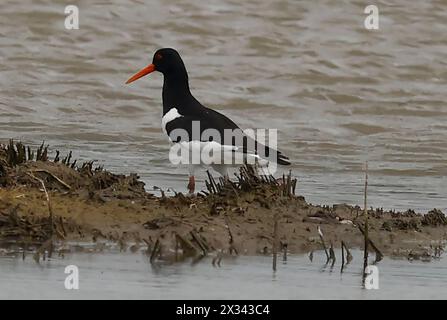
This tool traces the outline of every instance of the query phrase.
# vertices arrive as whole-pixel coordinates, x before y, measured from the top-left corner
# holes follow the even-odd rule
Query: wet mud
[[[261,255],[301,253],[311,253],[315,250],[327,250],[329,258],[334,248],[363,248],[364,210],[358,206],[343,204],[323,206],[308,203],[299,193],[299,181],[290,172],[279,178],[259,175],[254,167],[246,166],[231,180],[216,179],[209,175],[205,191],[192,195],[177,193],[172,196],[156,196],[146,191],[137,174],[123,175],[112,173],[92,162],[79,163],[71,158],[71,153],[63,156],[58,152],[50,159],[45,144],[33,151],[19,142],[11,142],[0,147],[0,254],[32,254],[36,261],[53,254],[61,255],[76,250],[100,251],[113,246],[122,251],[144,252],[150,261],[180,261],[187,258],[199,260],[206,255],[213,255],[213,264],[219,264],[224,255]],[[429,261],[442,255],[447,237],[447,218],[440,210],[434,209],[427,213],[386,211],[371,207],[368,211],[368,232],[371,244],[368,248],[378,256],[384,255]]]

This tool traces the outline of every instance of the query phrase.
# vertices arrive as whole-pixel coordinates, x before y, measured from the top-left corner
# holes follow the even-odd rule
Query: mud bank
[[[40,254],[49,251],[63,252],[73,250],[67,243],[95,243],[95,250],[103,250],[106,244],[115,243],[121,250],[144,251],[152,261],[159,259],[171,260],[212,254],[216,256],[231,254],[271,254],[275,237],[274,226],[277,221],[277,250],[292,253],[305,253],[324,248],[317,229],[323,230],[326,247],[340,248],[342,241],[350,248],[363,246],[363,235],[360,230],[364,220],[362,208],[338,203],[330,207],[308,204],[304,198],[295,194],[299,189],[299,183],[289,175],[277,179],[259,176],[252,167],[244,167],[231,183],[223,180],[215,181],[210,175],[207,184],[207,191],[194,195],[177,194],[169,197],[164,195],[157,197],[145,191],[143,184],[135,173],[128,176],[113,174],[89,162],[79,164],[71,159],[71,154],[61,158],[58,151],[53,159],[48,158],[47,148],[43,145],[34,152],[19,143],[11,142],[0,147],[0,242],[3,250],[32,251]],[[369,237],[383,255],[429,260],[442,254],[447,236],[447,218],[441,211],[434,209],[424,215],[409,210],[405,212],[384,211],[380,209],[369,209]]]

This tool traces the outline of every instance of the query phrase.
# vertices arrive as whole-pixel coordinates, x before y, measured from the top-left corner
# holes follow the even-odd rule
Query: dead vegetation
[[[40,243],[50,238],[51,234],[51,225],[49,217],[36,217],[32,216],[28,217],[24,216],[18,214],[18,207],[13,207],[0,213],[0,237],[2,242],[13,241],[23,242],[27,241],[31,243]]]
[[[421,224],[425,226],[430,226],[434,227],[441,226],[446,226],[447,224],[447,217],[441,211],[437,209],[433,209],[423,216],[421,220]]]
[[[11,249],[18,249],[22,254],[24,259],[26,252],[34,252],[34,258],[38,263],[41,255],[47,255],[51,257],[54,247],[55,241],[63,241],[71,234],[82,235],[83,227],[77,224],[71,219],[58,216],[41,216],[27,215],[20,211],[19,207],[3,208],[0,211],[0,243],[1,247]]]
[[[41,188],[41,179],[48,190],[77,193],[87,197],[105,201],[109,198],[117,197],[125,199],[140,198],[148,195],[145,191],[143,182],[139,181],[137,174],[131,174],[127,176],[113,173],[106,170],[101,166],[94,166],[95,161],[89,161],[78,165],[77,160],[72,160],[72,155],[71,150],[61,161],[59,150],[52,161],[48,155],[48,147],[43,144],[34,151],[20,142],[14,142],[12,139],[7,145],[0,145],[0,186],[12,188],[25,185],[36,188]]]
[[[2,201],[0,215],[0,241],[3,246],[16,243],[21,244],[28,249],[33,249],[37,252],[41,251],[57,240],[64,240],[68,233],[82,234],[82,227],[78,225],[70,218],[64,218],[54,214],[49,192],[58,192],[77,196],[81,199],[88,199],[105,202],[113,198],[130,199],[151,197],[144,191],[144,183],[138,180],[138,176],[134,173],[128,176],[114,174],[105,170],[100,166],[94,167],[94,161],[85,162],[78,166],[76,160],[72,161],[72,152],[68,153],[64,158],[60,159],[60,154],[58,150],[53,160],[49,160],[48,145],[42,143],[35,151],[22,143],[10,140],[8,144],[0,146],[0,187],[7,189],[15,189],[23,187],[40,190],[45,194],[48,211],[48,216],[36,216],[32,213],[22,212],[20,206],[11,207],[9,202]]]
[[[106,242],[115,242],[120,250],[144,251],[153,263],[161,261],[182,261],[191,258],[196,262],[209,255],[213,255],[213,265],[218,266],[225,256],[243,254],[263,254],[276,256],[282,252],[285,260],[288,253],[307,252],[326,248],[328,260],[335,262],[334,249],[343,248],[343,264],[352,258],[348,248],[363,246],[364,235],[364,210],[358,206],[342,204],[330,206],[310,205],[302,196],[296,195],[297,181],[290,172],[279,179],[261,174],[252,166],[245,166],[231,179],[214,179],[209,173],[205,191],[193,196],[177,193],[173,196],[156,197],[146,192],[144,186],[136,174],[122,175],[111,173],[92,161],[81,163],[72,159],[72,152],[63,157],[57,152],[53,157],[44,143],[34,150],[17,141],[0,146],[0,244],[19,244],[20,250],[33,250],[41,256],[55,243],[74,239],[78,241],[91,240],[102,249]],[[414,257],[422,247],[429,248],[432,240],[443,241],[447,238],[446,217],[441,211],[435,209],[423,216],[411,210],[404,212],[387,211],[371,208],[367,211],[368,219],[368,245],[376,254],[376,258],[388,254],[401,254]],[[318,236],[317,227],[325,225],[325,241]]]
[[[275,201],[280,197],[294,197],[297,183],[297,178],[292,178],[291,171],[287,176],[283,175],[281,179],[277,179],[271,175],[260,174],[256,166],[246,165],[240,168],[239,173],[235,173],[236,181],[232,181],[221,177],[217,182],[208,171],[208,181],[204,182],[208,191],[202,191],[206,196],[226,198],[233,198],[238,199],[241,193],[251,193],[255,195],[255,198],[258,202],[267,206],[272,200]]]

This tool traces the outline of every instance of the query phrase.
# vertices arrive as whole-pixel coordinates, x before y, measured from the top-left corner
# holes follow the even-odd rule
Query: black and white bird
[[[188,79],[188,74],[182,59],[177,51],[171,48],[164,48],[156,51],[153,57],[152,63],[147,66],[127,80],[126,85],[154,71],[160,71],[164,77],[163,90],[162,94],[163,106],[162,128],[173,143],[193,153],[199,153],[207,145],[211,145],[214,151],[216,146],[230,154],[241,154],[244,160],[251,159],[272,161],[281,165],[290,165],[288,158],[278,151],[258,142],[252,137],[242,133],[243,139],[233,139],[229,142],[208,137],[204,139],[202,134],[211,129],[224,137],[226,130],[237,130],[242,131],[231,119],[220,113],[204,106],[191,94]],[[221,157],[221,162],[215,161],[210,166],[223,176],[228,177],[228,167],[238,165],[225,163]],[[203,165],[202,162],[189,164],[189,178],[188,189],[191,194],[195,189],[195,180],[194,176],[196,168]],[[200,135],[194,136],[194,123],[200,123]],[[179,129],[185,131],[187,135],[177,134]]]

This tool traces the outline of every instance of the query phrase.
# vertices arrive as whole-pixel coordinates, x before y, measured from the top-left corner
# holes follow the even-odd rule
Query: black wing
[[[166,131],[172,142],[191,141],[215,141],[220,144],[225,145],[229,145],[238,147],[238,151],[242,151],[245,154],[256,154],[263,158],[270,159],[281,165],[290,165],[289,159],[280,152],[265,145],[253,139],[244,133],[232,120],[216,111],[202,106],[200,113],[190,113],[174,119],[166,124]]]

